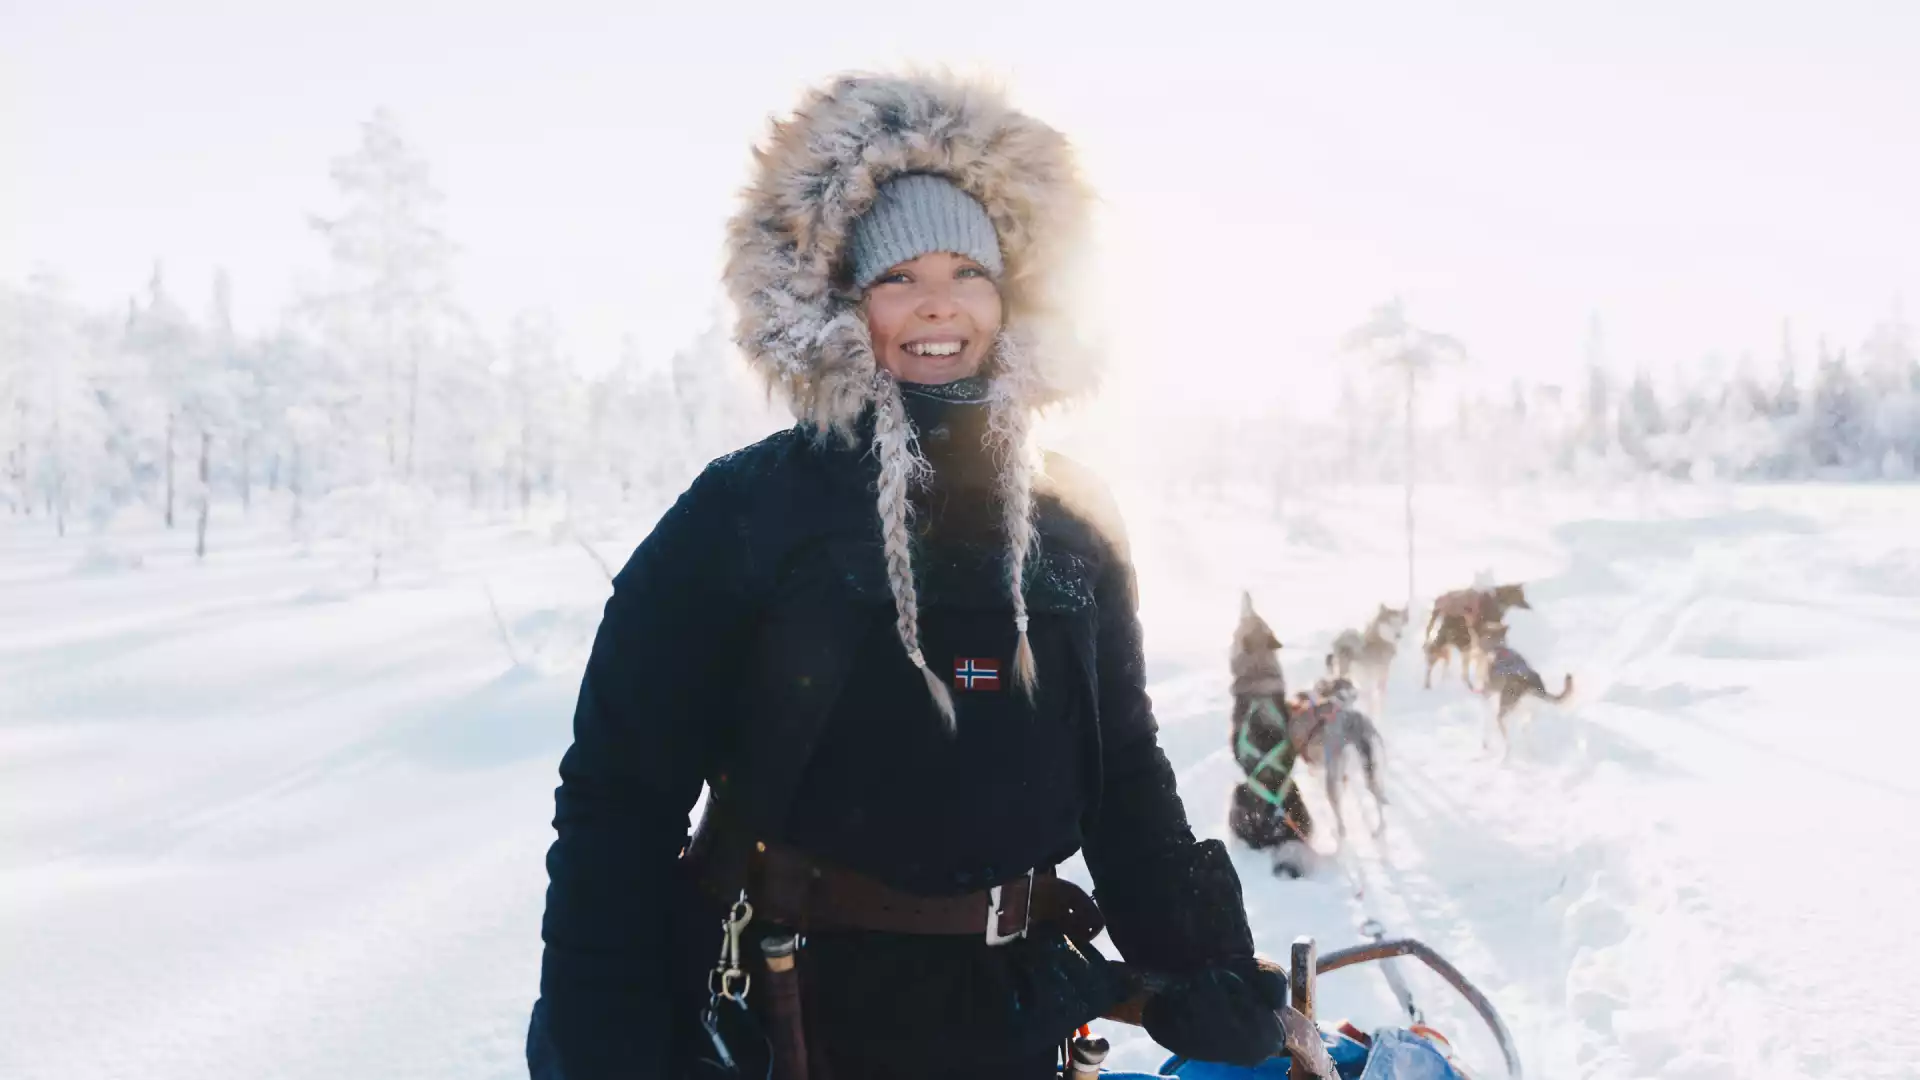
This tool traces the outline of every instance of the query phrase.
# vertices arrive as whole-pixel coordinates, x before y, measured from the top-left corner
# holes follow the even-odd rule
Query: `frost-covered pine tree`
[[[571,369],[563,357],[559,331],[551,315],[545,312],[524,312],[516,316],[509,330],[506,349],[507,445],[507,480],[517,511],[524,517],[530,512],[535,493],[551,492],[563,455],[563,443],[570,428],[567,415]]]
[[[233,494],[239,500],[242,512],[250,514],[258,465],[264,447],[274,434],[272,403],[275,379],[283,373],[273,370],[274,353],[269,338],[244,338],[232,330],[230,278],[223,269],[215,279],[212,321],[216,327],[225,326],[225,341],[216,346],[224,382],[225,409],[224,424],[229,442],[226,455]]]
[[[191,483],[192,501],[196,509],[196,558],[205,558],[213,500],[213,470],[216,441],[228,438],[238,425],[239,402],[235,382],[244,377],[241,343],[231,315],[231,281],[223,269],[216,275],[206,328],[197,349],[189,350],[185,362],[176,372],[170,395],[192,438],[195,457]]]
[[[1612,378],[1606,366],[1604,329],[1599,314],[1595,313],[1589,319],[1584,350],[1587,375],[1581,401],[1583,440],[1588,451],[1596,457],[1607,458],[1613,443],[1614,390]]]
[[[27,394],[28,372],[26,357],[26,297],[6,284],[0,282],[0,501],[5,503],[10,514],[18,515],[28,511],[26,479],[29,401]]]
[[[1909,478],[1920,468],[1920,344],[1900,305],[1896,303],[1890,313],[1873,326],[1861,348],[1862,376],[1870,395],[1868,419],[1871,438],[1879,458],[1879,472],[1890,478]]]
[[[1643,468],[1656,467],[1657,442],[1668,430],[1665,412],[1649,373],[1640,368],[1622,401],[1617,418],[1617,442],[1630,459]]]
[[[669,471],[662,467],[675,450],[676,405],[667,373],[648,369],[631,337],[622,341],[616,363],[587,387],[588,431],[582,448],[601,512],[610,515],[630,514],[636,502],[649,501],[669,483]]]
[[[360,146],[334,162],[331,175],[345,208],[335,217],[313,216],[311,223],[327,241],[334,277],[327,291],[308,302],[332,349],[337,351],[358,381],[371,388],[365,402],[371,414],[353,419],[375,435],[369,442],[383,459],[387,471],[410,481],[416,456],[424,371],[429,353],[453,310],[450,270],[454,248],[438,221],[444,198],[431,179],[427,165],[406,143],[393,116],[383,109],[362,125]]]
[[[130,353],[143,366],[146,379],[152,390],[152,401],[160,429],[156,442],[162,516],[167,529],[174,528],[181,474],[180,456],[188,422],[181,414],[194,371],[201,364],[199,331],[168,291],[162,267],[157,263],[150,277],[144,299],[131,305],[125,338]]]
[[[450,320],[435,354],[444,362],[434,382],[433,408],[424,414],[422,432],[423,467],[435,477],[439,489],[465,503],[469,511],[481,511],[495,479],[505,470],[509,441],[506,417],[510,404],[503,378],[505,367],[498,350],[468,319]]]
[[[1778,367],[1778,382],[1772,398],[1771,414],[1777,419],[1791,419],[1799,414],[1803,406],[1798,373],[1799,360],[1793,345],[1790,323],[1783,323],[1781,349]]]
[[[1860,464],[1867,451],[1867,427],[1863,392],[1843,350],[1830,353],[1823,341],[1817,377],[1813,392],[1809,430],[1811,462],[1822,470],[1852,468]]]
[[[676,463],[671,484],[682,488],[707,461],[775,430],[786,423],[739,359],[717,310],[706,326],[688,346],[674,353],[669,368],[678,426]]]
[[[24,498],[28,506],[40,506],[63,537],[76,505],[89,497],[91,478],[97,471],[102,423],[93,389],[98,357],[86,335],[81,313],[71,302],[65,285],[44,268],[31,277],[16,330],[22,378],[17,386],[26,405],[22,417]]]

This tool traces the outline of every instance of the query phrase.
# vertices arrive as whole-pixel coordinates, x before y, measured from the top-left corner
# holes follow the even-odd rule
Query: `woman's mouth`
[[[966,343],[962,341],[911,342],[902,346],[903,350],[915,356],[936,358],[953,356],[963,352]]]

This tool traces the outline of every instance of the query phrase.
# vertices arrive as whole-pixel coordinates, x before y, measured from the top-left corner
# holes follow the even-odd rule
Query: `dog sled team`
[[[1318,771],[1333,818],[1336,841],[1344,843],[1347,831],[1343,807],[1349,761],[1357,754],[1373,808],[1371,830],[1377,837],[1384,829],[1387,800],[1381,777],[1383,740],[1374,719],[1384,710],[1390,672],[1409,624],[1409,609],[1381,605],[1364,627],[1340,632],[1324,659],[1325,673],[1306,691],[1290,694],[1280,661],[1282,643],[1245,592],[1229,656],[1233,701],[1228,742],[1244,778],[1234,788],[1229,809],[1230,830],[1249,847],[1271,853],[1274,874],[1299,878],[1312,867],[1315,824],[1299,791],[1303,767]],[[1421,638],[1425,688],[1431,689],[1436,668],[1449,673],[1457,660],[1466,688],[1493,701],[1492,727],[1498,729],[1504,753],[1509,746],[1508,720],[1528,697],[1560,704],[1574,691],[1570,674],[1559,691],[1549,691],[1542,676],[1508,642],[1507,614],[1532,608],[1520,583],[1458,589],[1436,599]]]

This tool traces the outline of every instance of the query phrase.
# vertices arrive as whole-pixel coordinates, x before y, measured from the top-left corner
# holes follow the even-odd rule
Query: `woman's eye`
[[[883,276],[878,280],[877,284],[901,284],[908,283],[910,279],[909,275],[902,271],[897,271]]]
[[[959,269],[957,276],[964,277],[985,277],[986,273],[982,268],[975,266],[966,266]]]

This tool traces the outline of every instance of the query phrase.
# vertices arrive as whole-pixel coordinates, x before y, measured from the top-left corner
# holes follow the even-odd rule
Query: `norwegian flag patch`
[[[954,686],[958,689],[968,691],[996,691],[1000,689],[999,661],[993,659],[971,658],[958,658],[955,662]]]

